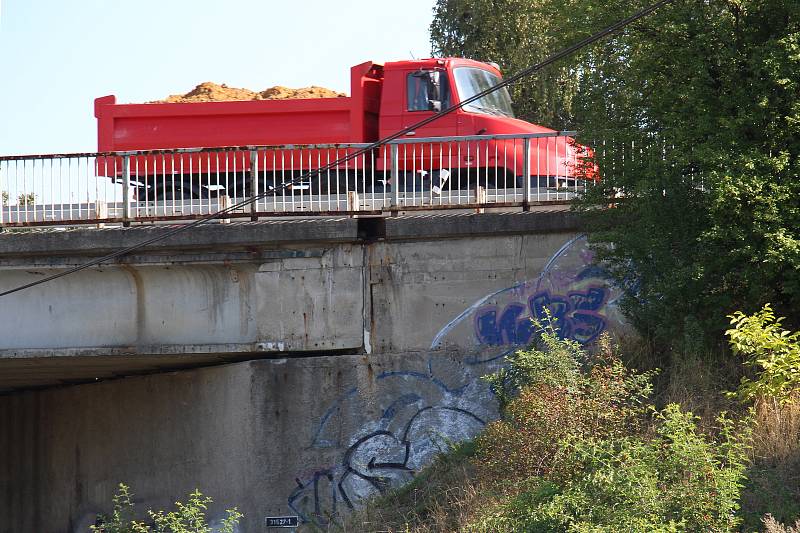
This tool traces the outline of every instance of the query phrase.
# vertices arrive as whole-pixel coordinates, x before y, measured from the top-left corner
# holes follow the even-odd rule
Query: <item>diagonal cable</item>
[[[512,84],[555,62],[620,30],[634,22],[652,13],[673,0],[662,0],[638,11],[626,18],[622,19],[587,37],[555,53],[538,63],[522,70],[493,86],[478,93],[431,116],[357,150],[324,166],[307,172],[287,182],[209,215],[186,224],[174,227],[168,231],[138,243],[84,263],[50,276],[1,292],[0,297],[15,293],[31,287],[51,281],[126,255],[132,252],[218,218],[247,206],[258,200],[275,194],[339,166],[401,137],[408,133],[431,123],[502,88]]]

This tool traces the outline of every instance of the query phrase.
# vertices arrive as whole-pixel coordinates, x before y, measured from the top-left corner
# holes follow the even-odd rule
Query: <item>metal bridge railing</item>
[[[0,226],[107,224],[187,220],[209,215],[263,193],[269,193],[242,208],[226,214],[226,219],[268,217],[282,215],[378,214],[395,211],[521,206],[570,201],[587,185],[581,163],[588,150],[574,142],[574,131],[523,135],[492,135],[401,139],[288,186],[284,185],[312,170],[324,168],[368,145],[362,144],[341,144],[256,146],[0,157]]]

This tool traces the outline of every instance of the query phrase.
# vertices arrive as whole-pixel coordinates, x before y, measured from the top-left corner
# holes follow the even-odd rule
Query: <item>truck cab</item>
[[[439,112],[499,83],[503,76],[496,65],[460,58],[434,59],[426,59],[391,62],[384,64],[379,137],[383,138]],[[406,135],[420,137],[433,137],[465,135],[517,134],[554,132],[554,130],[515,118],[510,96],[506,88],[501,89],[465,106],[447,116]]]
[[[400,145],[401,170],[405,170],[407,180],[399,185],[402,190],[424,190],[440,182],[439,171],[444,166],[453,177],[454,186],[471,188],[479,184],[489,188],[524,186],[526,168],[537,186],[555,186],[574,179],[576,154],[583,148],[574,144],[574,140],[556,136],[532,139],[526,151],[518,139],[482,141],[476,140],[447,143],[445,138],[459,136],[555,134],[554,130],[515,118],[508,89],[501,88],[430,123],[405,134],[406,143]],[[464,101],[502,81],[502,75],[497,65],[461,58],[431,58],[386,63],[383,68],[383,89],[381,97],[379,138],[384,138]],[[438,143],[411,142],[416,138],[442,138]],[[530,165],[526,166],[523,152],[529,153]]]

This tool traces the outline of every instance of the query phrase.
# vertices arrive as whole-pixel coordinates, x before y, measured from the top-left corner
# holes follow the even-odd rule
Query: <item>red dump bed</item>
[[[183,148],[259,145],[371,142],[378,138],[378,119],[383,71],[381,66],[367,62],[351,68],[351,97],[287,100],[270,100],[182,103],[116,104],[115,95],[95,99],[95,115],[98,120],[98,152]]]

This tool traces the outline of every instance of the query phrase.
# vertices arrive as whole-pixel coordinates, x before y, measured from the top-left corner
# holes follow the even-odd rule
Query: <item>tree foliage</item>
[[[587,194],[581,206],[592,243],[611,271],[629,289],[623,307],[640,331],[670,343],[701,335],[708,341],[719,341],[726,326],[724,316],[738,309],[753,312],[769,301],[795,324],[800,320],[800,76],[800,2],[796,0],[678,0],[612,37],[600,42],[515,88],[516,105],[525,119],[559,128],[578,129],[584,142],[594,145],[603,180]],[[617,3],[540,0],[438,0],[431,32],[434,53],[498,61],[506,71],[515,71],[643,6],[646,2]]]
[[[560,41],[555,23],[554,4],[537,0],[439,0],[434,9],[434,18],[430,28],[433,54],[440,56],[456,56],[496,62],[507,71],[514,71],[544,58]],[[569,100],[576,90],[577,78],[572,65],[566,64],[543,72],[536,78],[510,88],[517,115],[559,128],[571,124]]]

